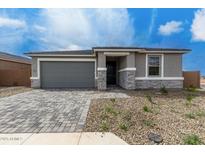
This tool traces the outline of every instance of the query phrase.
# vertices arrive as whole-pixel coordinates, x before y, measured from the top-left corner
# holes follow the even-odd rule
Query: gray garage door
[[[90,88],[94,87],[94,81],[95,77],[94,72],[94,62],[41,62],[41,87],[44,88]]]

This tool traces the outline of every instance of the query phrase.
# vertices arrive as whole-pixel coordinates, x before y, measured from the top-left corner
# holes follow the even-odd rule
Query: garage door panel
[[[94,79],[95,77],[94,72],[95,68],[94,67],[94,62],[41,62],[41,84],[42,88],[90,88],[94,87]]]

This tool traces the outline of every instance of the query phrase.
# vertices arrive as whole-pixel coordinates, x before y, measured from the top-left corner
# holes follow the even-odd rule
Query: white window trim
[[[130,71],[136,71],[136,68],[134,67],[126,67],[128,68],[121,69],[117,72]]]
[[[98,67],[97,70],[100,71],[107,71],[107,68],[105,67]]]
[[[40,62],[45,61],[57,61],[55,62],[62,61],[71,61],[86,62],[84,61],[90,62],[94,62],[95,64],[95,68],[94,72],[95,76],[95,80],[97,78],[96,75],[96,59],[94,58],[37,58],[37,75],[36,77],[32,77],[29,79],[40,79]]]
[[[146,54],[146,61],[145,76],[147,78],[163,78],[164,76],[164,54]],[[148,76],[148,57],[151,56],[161,56],[161,71],[160,76],[152,77]]]

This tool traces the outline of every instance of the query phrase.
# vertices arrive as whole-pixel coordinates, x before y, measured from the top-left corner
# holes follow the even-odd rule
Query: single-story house
[[[164,86],[167,88],[183,88],[182,59],[182,55],[191,50],[187,49],[155,48],[120,47],[94,47],[90,50],[79,50],[63,51],[41,52],[32,52],[26,53],[26,55],[32,57],[32,69],[31,86],[35,88],[96,88],[100,90],[105,90],[110,85],[118,85],[125,89],[137,89],[160,88]]]
[[[26,86],[30,87],[31,83],[30,79],[31,73],[31,59],[29,59],[25,57],[15,55],[6,53],[4,52],[0,52],[0,86]]]

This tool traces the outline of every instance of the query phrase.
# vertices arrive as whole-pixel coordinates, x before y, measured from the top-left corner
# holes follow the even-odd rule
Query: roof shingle
[[[113,46],[109,47],[105,46],[107,47],[94,47],[91,49],[143,49],[149,51],[192,51],[190,49],[180,48],[156,48],[142,47],[121,47]]]
[[[35,52],[36,51],[26,53],[24,53],[28,55],[31,54],[63,54],[61,55],[66,54],[74,55],[72,54],[81,55],[92,55],[93,53],[93,51],[91,50],[66,50],[64,51],[43,51],[37,52],[39,51]]]
[[[24,53],[29,56],[37,55],[41,54],[39,55],[48,55],[46,54],[53,55],[57,55],[55,54],[60,55],[93,55],[95,49],[136,49],[148,51],[162,51],[173,52],[173,53],[175,52],[184,53],[188,51],[190,51],[190,49],[178,48],[154,48],[138,47],[118,47],[110,46],[112,47],[105,46],[107,47],[94,47],[90,50],[73,50],[57,51],[36,51]]]

